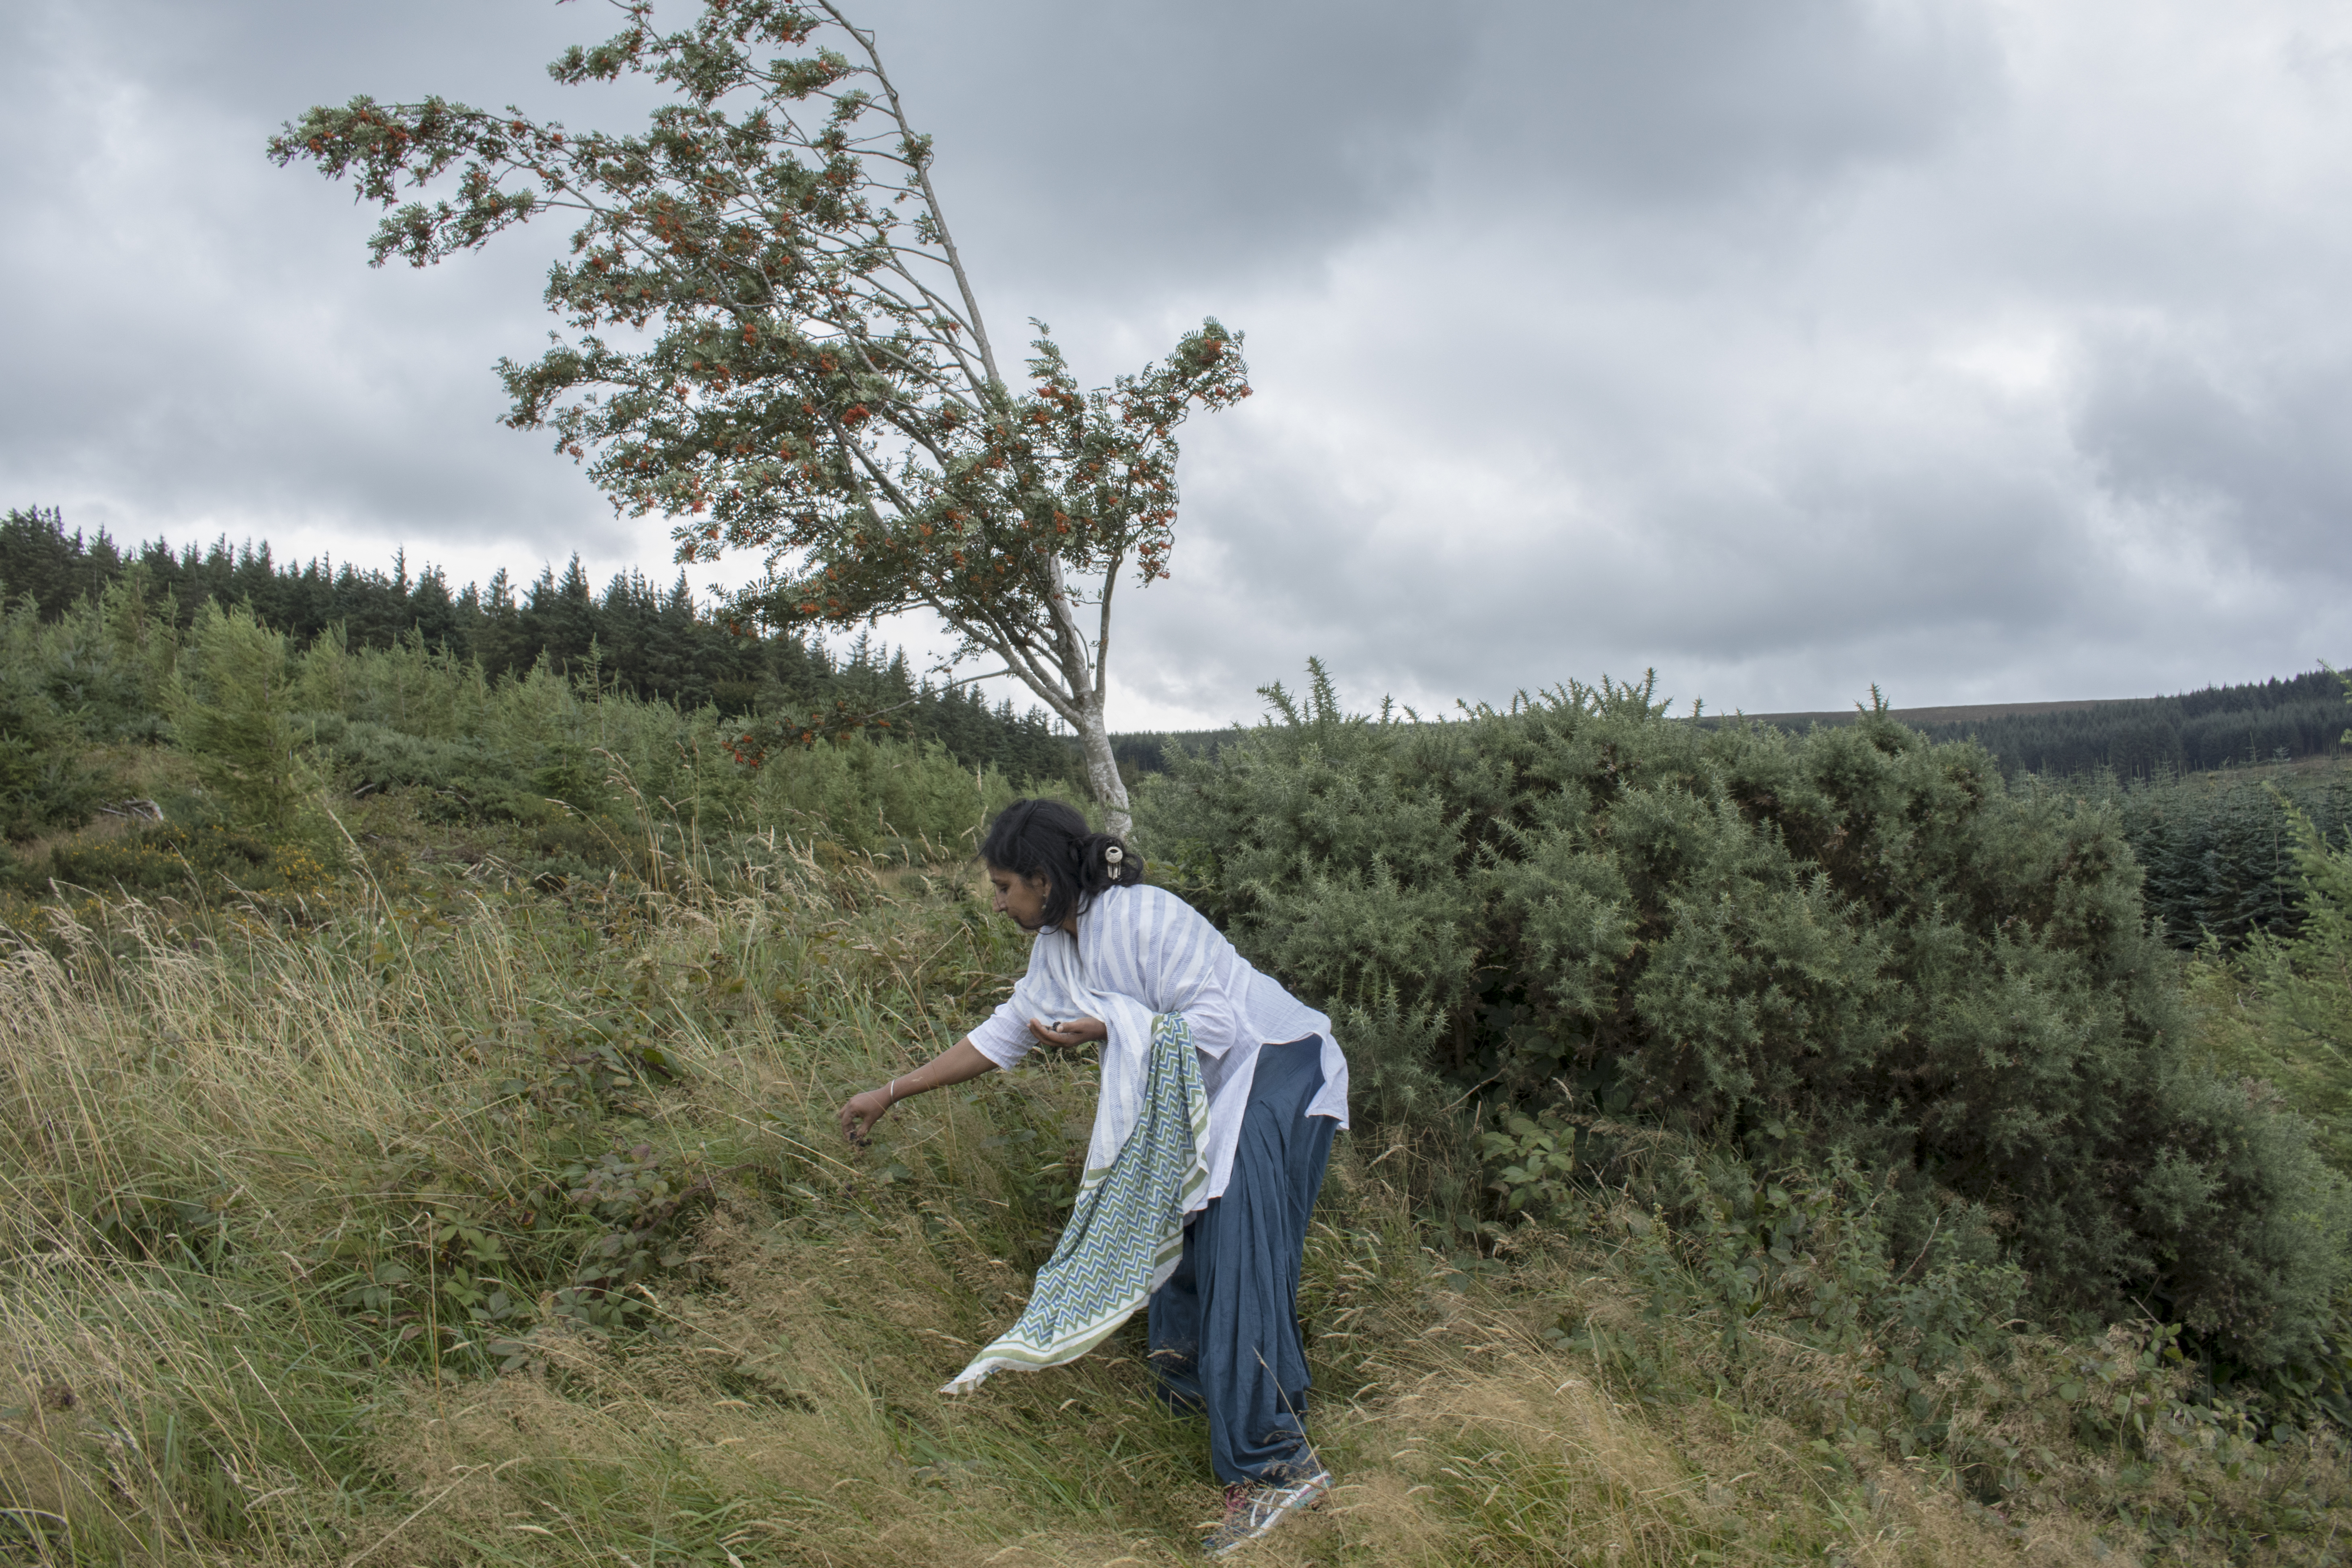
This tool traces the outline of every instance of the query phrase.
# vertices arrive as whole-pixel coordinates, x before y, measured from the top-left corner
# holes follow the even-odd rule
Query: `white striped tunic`
[[[1226,1190],[1261,1047],[1320,1036],[1323,1085],[1307,1111],[1347,1126],[1348,1067],[1325,1016],[1298,1002],[1276,982],[1255,970],[1208,921],[1179,898],[1157,887],[1122,886],[1104,889],[1077,918],[1076,935],[1051,927],[1034,938],[1028,970],[1008,1000],[967,1037],[978,1051],[1000,1068],[1013,1068],[1036,1042],[1027,1026],[1033,1017],[1051,1026],[1087,1014],[1086,990],[1130,998],[1152,1014],[1182,1013],[1190,1026],[1210,1111],[1208,1180],[1193,1204],[1195,1209]]]

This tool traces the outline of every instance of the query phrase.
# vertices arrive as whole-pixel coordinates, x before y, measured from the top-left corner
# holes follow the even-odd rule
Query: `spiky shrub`
[[[2141,914],[2137,869],[2110,816],[2043,793],[2011,794],[1981,747],[1931,744],[1880,712],[1801,738],[1747,724],[1711,729],[1669,720],[1649,686],[1578,685],[1444,724],[1345,716],[1319,668],[1303,702],[1269,688],[1278,720],[1178,769],[1146,803],[1152,842],[1245,952],[1328,1006],[1379,1110],[1407,1117],[1482,1090],[1525,1107],[1581,1106],[1726,1143],[1761,1163],[1817,1160],[1836,1148],[1894,1177],[1889,1246],[1920,1249],[1954,1200],[1979,1205],[2046,1305],[2112,1309],[2137,1298],[2242,1360],[2265,1366],[2317,1353],[2330,1293],[2346,1277],[2347,1197],[2294,1120],[2199,1070],[2187,1049],[2174,968]],[[1584,1128],[1565,1163],[1605,1153],[1607,1140]],[[1549,1148],[1536,1177],[1556,1177],[1561,1151]]]

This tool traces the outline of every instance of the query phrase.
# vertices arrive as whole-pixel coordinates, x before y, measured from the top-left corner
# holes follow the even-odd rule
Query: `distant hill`
[[[2343,738],[2352,719],[2343,681],[2323,668],[2291,678],[2158,697],[1892,710],[1893,716],[1937,742],[1974,739],[1999,755],[2007,772],[2067,776],[2107,770],[2125,779],[2346,755]],[[1853,722],[1856,710],[1836,712],[1741,715],[1790,731]],[[1712,715],[1702,722],[1727,721]]]
[[[1988,720],[2082,711],[2151,700],[2147,699],[2094,699],[2056,701],[1948,706],[1890,710],[1890,716],[1914,728],[1956,724],[1980,724]],[[1810,712],[1742,714],[1738,716],[1783,729],[1802,730],[1816,724],[1832,726],[1852,722],[1859,710],[1852,709]]]
[[[2290,678],[2167,696],[1892,709],[1892,716],[1937,742],[1975,739],[1997,753],[2007,772],[2063,776],[2110,770],[2125,780],[2347,755],[2343,738],[2352,718],[2343,682],[2323,668]],[[1173,732],[1131,732],[1112,737],[1115,752],[1130,776],[1167,771],[1170,752],[1211,753],[1235,729]],[[1755,721],[1794,731],[1853,722],[1855,709],[1841,710],[1705,716],[1701,723]]]

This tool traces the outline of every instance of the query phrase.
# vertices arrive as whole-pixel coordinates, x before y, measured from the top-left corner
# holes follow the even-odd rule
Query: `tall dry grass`
[[[919,877],[823,864],[782,840],[720,892],[549,897],[469,880],[394,900],[372,893],[301,929],[221,913],[205,935],[129,904],[17,941],[0,968],[0,1551],[26,1561],[223,1560],[323,1563],[1143,1564],[1189,1560],[1216,1502],[1202,1430],[1151,1399],[1137,1325],[1087,1362],[946,1400],[936,1387],[1014,1313],[1059,1221],[1092,1108],[1089,1068],[1068,1058],[908,1104],[866,1150],[842,1147],[831,1121],[840,1097],[930,1055],[994,1002],[1022,954],[952,869]],[[2100,1346],[2044,1346],[1954,1394],[1964,1415],[2048,1454],[2042,1490],[1988,1507],[1949,1469],[1839,1438],[1819,1413],[1864,1395],[1870,1367],[1761,1338],[1734,1355],[1711,1323],[1654,1312],[1633,1237],[1600,1206],[1585,1231],[1507,1233],[1486,1258],[1442,1241],[1478,1189],[1440,1141],[1368,1133],[1341,1141],[1307,1258],[1306,1301],[1318,1384],[1311,1426],[1342,1484],[1330,1506],[1264,1543],[1265,1563],[1901,1563],[2330,1561],[2346,1518],[2341,1459],[2325,1439],[2223,1468],[2137,1438],[2128,1450],[2080,1441],[2046,1384]],[[660,1262],[632,1278],[593,1273],[597,1248],[639,1222]],[[1633,1359],[1565,1348],[1560,1321],[1606,1325]]]

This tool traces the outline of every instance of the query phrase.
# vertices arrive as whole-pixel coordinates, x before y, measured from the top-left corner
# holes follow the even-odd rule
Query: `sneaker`
[[[1209,1557],[1222,1557],[1266,1534],[1290,1514],[1317,1506],[1334,1486],[1332,1475],[1317,1461],[1305,1471],[1284,1480],[1230,1485],[1225,1489],[1225,1518],[1206,1541],[1204,1550]]]

